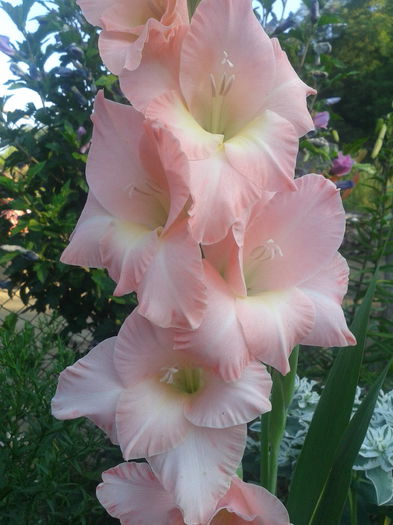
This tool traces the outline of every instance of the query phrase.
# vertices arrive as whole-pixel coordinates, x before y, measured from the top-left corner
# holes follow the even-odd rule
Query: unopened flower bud
[[[310,15],[311,21],[314,25],[317,22],[320,17],[319,1],[317,0],[312,0],[310,11]]]
[[[11,47],[9,38],[8,37],[4,35],[0,35],[0,52],[2,52],[8,56],[14,56],[15,54],[15,50]]]
[[[339,177],[343,176],[347,174],[351,171],[354,161],[350,155],[343,155],[342,152],[339,152],[337,158],[334,159],[331,166],[330,173],[332,175]]]

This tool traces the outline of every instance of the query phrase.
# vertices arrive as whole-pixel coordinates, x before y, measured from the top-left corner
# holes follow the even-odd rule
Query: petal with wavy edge
[[[199,245],[191,236],[186,220],[175,223],[168,232],[160,238],[157,250],[146,271],[137,289],[139,305],[138,312],[159,326],[164,327],[189,328],[194,329],[200,325],[206,306],[206,287],[202,263],[202,258]]]
[[[184,36],[187,30],[187,26],[179,26],[171,32],[170,38],[165,41],[160,38],[153,38],[157,35],[153,33],[145,44],[143,51],[143,57],[138,68],[134,70],[124,69],[121,71],[119,79],[122,91],[136,109],[143,112],[152,100],[168,91],[173,90],[179,92],[179,73],[180,51]]]
[[[160,376],[144,379],[139,383],[131,386],[120,394],[116,409],[116,423],[117,435],[124,459],[128,460],[163,453],[180,445],[192,427],[183,414],[185,399],[186,395],[177,392],[168,385],[160,381]]]
[[[125,66],[131,70],[137,69],[140,64],[143,50],[147,36],[147,32],[145,28],[139,36],[126,32],[104,30],[100,33],[98,43],[99,52],[103,62],[108,69],[115,75],[119,75]]]
[[[149,231],[137,224],[131,223],[124,224],[113,221],[105,234],[100,241],[100,250],[104,267],[107,268],[108,272],[111,277],[117,284],[114,294],[118,296],[126,294],[136,290],[142,278],[158,249],[158,236],[157,231]]]
[[[262,487],[249,483],[245,483],[235,476],[232,480],[230,488],[223,498],[218,502],[217,511],[207,525],[225,525],[229,523],[236,525],[244,525],[251,522],[256,525],[290,525],[288,514],[284,506],[278,498]],[[228,512],[233,515],[228,516]]]
[[[341,305],[344,296],[347,290],[349,268],[344,258],[338,252],[333,259],[311,278],[303,282],[299,287],[314,303],[316,315],[314,326],[307,336],[300,342],[303,344],[327,347],[352,345],[356,344],[356,339],[348,328]]]
[[[270,110],[265,110],[264,112],[239,131],[235,136],[224,143],[225,153],[233,168],[266,191],[286,191],[296,189],[293,181],[296,158],[298,151],[298,139],[296,131],[290,122]]]
[[[183,95],[194,118],[206,129],[212,131],[211,127],[212,105],[219,104],[222,97],[213,97],[211,75],[214,79],[218,92],[224,75],[234,77],[228,92],[224,97],[221,117],[222,133],[229,138],[257,115],[263,99],[269,91],[274,75],[275,64],[271,41],[258,22],[254,14],[249,0],[205,0],[200,3],[191,20],[190,29],[184,40],[181,55],[180,80]]]
[[[204,259],[204,264],[207,286],[207,307],[200,327],[194,331],[176,330],[174,338],[175,344],[175,349],[189,353],[196,359],[200,359],[205,365],[210,367],[226,381],[234,381],[240,378],[243,370],[249,361],[249,353],[242,329],[237,318],[236,305],[236,300],[226,283],[213,267]]]
[[[225,429],[198,428],[194,427],[182,444],[166,453],[147,458],[149,463],[157,477],[168,492],[172,493],[178,506],[182,509],[185,522],[190,525],[196,525],[207,522],[215,509],[217,502],[228,490],[232,477],[238,466],[244,452],[246,437],[246,424]]]
[[[140,158],[143,165],[150,178],[149,181],[152,189],[156,191],[156,199],[160,200],[163,209],[165,209],[165,219],[162,217],[161,225],[164,226],[163,234],[168,230],[183,211],[190,197],[189,176],[189,163],[187,158],[180,147],[180,143],[169,130],[164,127],[157,121],[145,121],[145,128],[146,132],[142,138],[140,145]]]
[[[208,157],[216,151],[223,141],[223,135],[210,133],[202,128],[190,113],[180,95],[175,91],[168,91],[154,99],[148,106],[145,112],[146,118],[163,122],[179,140],[182,148],[189,160],[203,159]]]
[[[225,428],[249,422],[265,412],[271,410],[271,405],[269,399],[272,383],[270,376],[265,367],[258,362],[251,362],[244,370],[239,380],[231,382],[224,382],[221,378],[211,374],[205,376],[205,383],[203,389],[195,395],[185,407],[185,417],[196,426],[214,428]]]
[[[135,310],[126,319],[121,327],[115,344],[114,361],[115,367],[125,386],[129,388],[150,376],[159,376],[162,372],[163,368],[176,364],[176,356],[172,349],[174,344],[173,341],[174,333],[170,330],[164,329],[152,324]]]
[[[104,265],[100,251],[99,246],[100,239],[111,226],[112,218],[98,202],[91,191],[88,194],[87,201],[76,226],[70,238],[70,242],[62,254],[60,260],[66,264],[97,268],[102,268]]]
[[[238,318],[242,327],[250,352],[255,358],[277,369],[284,375],[290,370],[288,358],[294,346],[302,341],[313,327],[315,317],[314,306],[311,300],[300,289],[291,289],[262,293],[258,295],[245,298],[236,299],[236,307]]]
[[[211,244],[219,241],[227,235],[229,229],[260,196],[260,191],[258,187],[238,173],[228,162],[222,150],[220,150],[207,159],[199,160],[190,162],[190,187],[193,200],[193,204],[189,211],[190,219],[190,226],[195,239],[204,244]]]
[[[116,337],[114,337],[102,342],[81,359],[73,365],[68,367],[60,374],[59,381],[55,396],[52,400],[52,414],[59,419],[72,419],[83,416],[87,417],[106,433],[115,444],[118,440],[115,425],[115,411],[117,402],[123,386],[113,364],[113,354]]]
[[[99,26],[102,13],[109,7],[116,3],[116,0],[77,0],[77,3],[80,7],[85,17],[90,24]]]
[[[245,242],[244,269],[247,286],[253,295],[262,291],[282,289],[294,286],[316,273],[324,264],[332,258],[342,241],[345,228],[345,216],[340,195],[334,184],[319,175],[306,175],[295,181],[297,191],[277,193],[266,206],[256,205],[252,212],[251,219],[246,229]],[[281,252],[276,254],[268,252],[273,248]]]
[[[103,207],[115,217],[125,220],[133,220],[132,209],[129,204],[130,191],[133,187],[145,184],[146,174],[139,161],[138,149],[141,136],[144,131],[143,122],[144,116],[129,106],[105,100],[102,90],[96,96],[92,120],[94,124],[92,143],[87,163],[86,174],[88,184],[97,199]]]
[[[152,472],[148,464],[144,463],[123,463],[102,473],[103,482],[97,487],[97,497],[101,504],[111,516],[120,519],[122,525],[184,525],[181,512],[177,509],[172,495],[166,492]]]
[[[316,91],[305,84],[302,81],[292,67],[285,52],[281,48],[278,40],[274,37],[271,41],[275,55],[276,69],[272,88],[268,96],[263,102],[263,107],[267,108],[273,111],[289,121],[295,128],[299,137],[314,129],[314,124],[308,109],[306,99],[307,95],[316,94]]]

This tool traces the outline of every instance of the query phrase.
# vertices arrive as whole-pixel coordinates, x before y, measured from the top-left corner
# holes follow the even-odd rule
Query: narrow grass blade
[[[340,349],[328,376],[326,384],[316,409],[301,453],[298,460],[291,485],[287,503],[287,507],[292,523],[299,525],[309,525],[310,520],[328,478],[338,446],[349,422],[356,391],[363,355],[371,306],[376,284],[377,271],[369,286],[366,296],[357,311],[351,329],[357,339],[357,344],[352,347]]]
[[[390,368],[393,362],[392,359],[373,385],[350,422],[343,436],[336,454],[335,459],[322,495],[309,525],[338,525],[343,511],[350,484],[352,467],[355,461],[365,436],[378,396],[379,391]]]

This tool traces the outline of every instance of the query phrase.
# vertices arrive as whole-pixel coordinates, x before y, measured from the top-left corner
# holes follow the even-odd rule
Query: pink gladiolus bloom
[[[119,74],[123,68],[131,70],[138,69],[146,42],[153,40],[164,49],[170,41],[180,26],[188,25],[188,13],[186,0],[120,0],[77,0],[88,21],[103,28],[99,38],[99,50],[104,63],[114,74]]]
[[[346,261],[336,252],[342,242],[345,226],[345,217],[339,192],[333,183],[318,175],[307,175],[295,181],[298,191],[271,194],[254,206],[245,227],[244,243],[240,243],[237,233],[231,233],[218,244],[204,247],[205,267],[208,289],[208,302],[205,316],[198,330],[193,332],[179,330],[176,337],[178,350],[198,351],[201,356],[209,341],[208,351],[202,357],[226,379],[235,379],[251,358],[258,359],[285,374],[289,371],[288,357],[293,347],[299,343],[321,346],[345,346],[356,342],[347,326],[340,304],[347,289],[348,269]]]
[[[102,342],[86,356],[62,372],[52,406],[54,417],[65,419],[86,416],[108,433],[112,440],[119,443],[125,459],[147,458],[165,489],[172,492],[177,503],[195,523],[204,522],[228,487],[230,478],[240,462],[245,446],[246,422],[271,409],[269,398],[272,380],[263,365],[254,361],[247,366],[237,381],[225,382],[196,356],[174,350],[174,330],[159,328],[135,312],[127,318],[117,337]]]
[[[294,71],[276,39],[269,39],[254,16],[250,0],[205,0],[199,4],[180,49],[179,66],[179,88],[166,91],[151,101],[138,72],[124,71],[120,78],[122,89],[134,106],[144,111],[147,117],[160,120],[176,135],[191,163],[191,192],[194,198],[195,214],[190,221],[195,238],[207,244],[224,237],[230,226],[239,218],[239,210],[249,206],[259,198],[261,189],[272,191],[294,189],[293,174],[298,147],[298,138],[314,127],[306,106],[306,95],[315,92],[303,83]],[[143,65],[149,84],[151,75],[156,79],[157,56],[151,56]],[[216,211],[207,218],[201,211],[213,206]]]
[[[343,155],[342,152],[339,152],[337,157],[333,160],[331,165],[330,174],[334,176],[339,177],[343,176],[349,173],[353,167],[354,161],[350,155]]]
[[[185,208],[189,200],[188,175],[189,168],[187,160],[179,148],[178,142],[169,131],[149,123],[143,123],[143,116],[131,107],[106,101],[101,92],[97,97],[95,105],[93,138],[87,165],[87,179],[90,189],[87,202],[68,246],[61,257],[62,262],[82,266],[107,268],[110,275],[117,283],[114,295],[120,295],[137,290],[139,302],[139,312],[161,326],[196,327],[200,324],[205,306],[205,288],[199,244],[190,236]]]
[[[122,525],[184,525],[193,524],[197,522],[185,522],[181,512],[177,506],[172,495],[164,489],[147,464],[143,463],[123,463],[109,470],[102,474],[103,482],[97,488],[97,496],[100,502],[112,517],[119,518]],[[237,476],[233,476],[228,492],[218,502],[212,516],[203,525],[289,525],[289,518],[286,509],[278,499],[262,487],[252,484],[244,483]]]
[[[313,121],[316,129],[326,129],[328,125],[330,117],[330,116],[329,112],[325,111],[324,112],[320,112],[316,113],[313,117]]]

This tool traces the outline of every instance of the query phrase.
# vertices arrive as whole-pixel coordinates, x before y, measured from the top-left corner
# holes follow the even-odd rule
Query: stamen
[[[212,93],[212,97],[216,97],[217,95],[217,89],[215,79],[212,73],[211,72],[209,76],[210,78],[211,87]]]
[[[230,77],[226,79],[226,83],[225,88],[221,93],[224,97],[230,90],[232,85],[235,78],[235,75],[233,74],[229,76]]]
[[[226,88],[227,76],[227,75],[228,74],[224,73],[222,78],[219,93],[220,95],[224,95],[224,92]]]
[[[266,260],[271,260],[278,256],[283,256],[283,253],[279,245],[275,243],[274,239],[269,239],[261,245],[257,247],[251,252],[250,256],[255,260],[265,261]]]
[[[179,371],[179,369],[175,366],[171,366],[173,367],[167,367],[161,368],[161,371],[165,373],[160,377],[160,382],[164,382],[168,384],[173,384],[174,382],[175,376]]]

